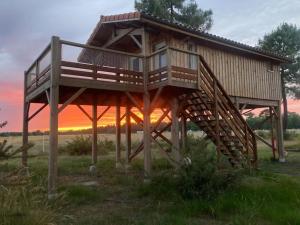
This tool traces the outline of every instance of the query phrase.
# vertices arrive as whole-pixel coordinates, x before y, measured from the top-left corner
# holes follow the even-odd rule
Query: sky
[[[112,1],[102,0],[53,0],[49,1],[43,0],[0,0],[0,7],[0,120],[8,120],[8,125],[1,131],[20,131],[22,126],[23,77],[24,72],[32,62],[50,41],[51,36],[55,35],[67,40],[85,43],[99,19],[101,15],[108,15],[134,11],[134,0],[116,0]],[[234,0],[198,0],[199,6],[204,9],[212,9],[214,22],[213,26],[210,32],[245,44],[254,45],[267,33],[271,31],[284,22],[292,23],[300,26],[300,0],[251,0],[246,1]],[[89,122],[75,107],[69,107],[60,116],[60,127],[67,129],[71,127],[90,127]],[[48,113],[47,109],[30,123],[30,130],[48,130]],[[290,100],[290,111],[300,112],[300,102]],[[104,118],[105,123],[101,125],[110,124],[113,119],[113,111]]]

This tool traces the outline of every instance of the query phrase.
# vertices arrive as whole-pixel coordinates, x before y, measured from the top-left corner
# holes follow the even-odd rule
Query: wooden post
[[[27,79],[26,72],[24,72],[24,93],[23,110],[23,127],[22,142],[23,146],[29,145],[28,144],[28,117],[29,113],[30,103],[26,101],[27,87]],[[22,165],[23,167],[27,167],[27,150],[25,147],[22,152]]]
[[[92,141],[92,165],[94,165],[95,166],[97,162],[97,101],[96,96],[94,96],[94,100],[92,108]]]
[[[172,120],[171,131],[172,151],[174,155],[176,162],[178,162],[178,164],[181,160],[180,150],[179,137],[179,127],[178,114],[177,116],[178,110],[178,101],[176,97],[172,97],[174,98],[171,101],[171,116]]]
[[[271,128],[270,127],[271,131],[270,129],[271,135],[271,141],[272,147],[273,159],[277,158],[276,157],[276,148],[275,144],[274,131],[274,115],[273,108],[271,107],[269,107],[270,120]]]
[[[49,156],[48,179],[48,198],[50,199],[56,196],[57,181],[57,176],[58,172],[57,165],[58,140],[58,114],[59,92],[59,82],[60,72],[61,52],[60,39],[57,37],[52,37],[51,44],[51,52],[52,50],[51,59],[51,76],[50,99],[50,121],[49,144]]]
[[[130,112],[131,108],[129,104],[127,102],[126,109],[126,126],[125,130],[126,136],[126,167],[130,166],[129,165],[130,158],[131,152],[131,123]]]
[[[143,62],[144,89],[143,104],[143,132],[144,154],[144,181],[146,182],[150,179],[151,173],[151,123],[150,119],[151,115],[151,106],[150,95],[148,91],[148,83],[149,61],[147,57],[145,56],[150,53],[149,44],[149,36],[147,32],[146,32],[144,27],[142,34],[142,54],[144,55]]]
[[[181,118],[181,146],[184,150],[187,146],[187,124],[186,117],[183,115]]]
[[[120,120],[120,99],[118,95],[116,102],[116,168],[120,168],[121,166],[121,134],[120,125],[121,127]]]
[[[281,111],[281,107],[280,102],[278,107],[276,107],[277,116],[276,119],[276,126],[277,144],[279,158],[279,162],[285,162],[285,151],[284,146],[283,133],[282,116]]]
[[[151,175],[151,139],[150,115],[150,97],[148,92],[147,91],[144,95],[143,100],[144,100],[143,119],[143,129],[144,149],[144,163],[145,181],[149,179]]]

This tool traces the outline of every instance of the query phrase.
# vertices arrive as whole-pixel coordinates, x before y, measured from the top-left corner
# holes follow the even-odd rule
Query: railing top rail
[[[86,49],[90,49],[102,51],[111,53],[120,54],[122,55],[135,57],[142,58],[143,56],[144,55],[131,53],[115,50],[104,48],[99,47],[90,45],[82,44],[74,42],[64,40],[60,40],[60,43],[64,45],[72,46],[81,48]],[[81,52],[79,56],[80,57],[83,53]]]
[[[165,51],[170,48],[167,46],[165,47],[164,47],[147,55],[146,57],[149,58],[155,55]]]
[[[25,72],[26,75],[34,66],[35,66],[37,62],[41,60],[49,51],[51,48],[51,44],[50,42],[40,54],[33,62],[30,66]]]
[[[169,49],[180,52],[193,55],[197,56],[201,56],[201,54],[200,53],[191,51],[178,48],[174,47],[171,47],[170,45]]]

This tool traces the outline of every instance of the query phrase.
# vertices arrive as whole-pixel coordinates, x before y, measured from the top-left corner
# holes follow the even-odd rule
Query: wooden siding
[[[281,100],[281,90],[279,65],[273,65],[273,72],[268,70],[271,61],[264,61],[244,56],[238,54],[204,46],[198,43],[196,46],[197,53],[200,53],[205,59],[229,95],[234,96],[259,99],[276,100]],[[187,50],[187,40],[192,41],[189,39],[174,39],[171,34],[162,33],[159,35],[155,35],[155,37],[150,38],[150,43],[151,47],[153,44],[162,40],[166,41],[169,45],[173,47]],[[187,62],[187,57],[183,56],[179,60],[178,56],[175,56],[177,66],[188,67]]]

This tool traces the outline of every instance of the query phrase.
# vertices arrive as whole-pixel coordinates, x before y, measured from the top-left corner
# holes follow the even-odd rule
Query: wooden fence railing
[[[234,105],[231,100],[229,96],[212,71],[208,65],[203,57],[199,55],[200,64],[199,83],[199,89],[204,90],[206,94],[211,101],[216,103],[218,111],[217,113],[225,123],[230,129],[233,135],[238,138],[239,142],[242,144],[243,148],[242,154],[250,161],[248,163],[255,167],[257,162],[257,152],[256,139],[255,134],[249,126],[238,110]]]
[[[37,58],[25,72],[25,87],[27,92],[30,92],[40,85],[44,83],[45,81],[49,79],[50,75],[51,63],[51,46],[49,43],[47,46]]]

